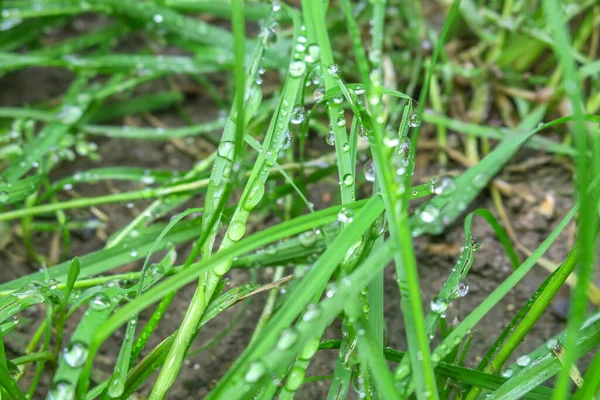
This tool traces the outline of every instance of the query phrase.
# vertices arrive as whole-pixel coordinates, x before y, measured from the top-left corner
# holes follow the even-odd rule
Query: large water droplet
[[[75,395],[75,391],[73,386],[69,382],[63,381],[58,381],[52,385],[50,392],[48,393],[47,400],[72,400]]]
[[[232,221],[227,232],[229,238],[233,241],[238,241],[244,236],[246,229],[246,225],[244,221],[240,220],[235,220],[233,221]]]
[[[90,302],[90,306],[92,309],[100,311],[106,309],[111,306],[109,305],[111,304],[109,298],[103,293],[98,293]]]
[[[79,107],[71,105],[64,105],[60,111],[57,116],[63,123],[68,124],[72,124],[76,122],[83,114],[83,110]]]
[[[430,305],[432,311],[436,313],[441,314],[447,310],[448,306],[448,302],[445,298],[438,296],[436,296],[431,300]]]
[[[302,76],[306,71],[306,63],[301,60],[297,60],[290,63],[289,72],[291,76],[297,78]]]
[[[471,240],[471,247],[473,251],[476,251],[480,249],[482,245],[482,241],[479,239],[475,237],[472,237]]]
[[[453,179],[449,177],[444,177],[436,184],[435,189],[435,193],[439,195],[446,196],[450,194],[456,189],[456,185]]]
[[[421,122],[420,116],[415,112],[412,112],[409,117],[409,126],[412,127],[416,127],[420,126]]]
[[[350,186],[354,184],[354,176],[351,174],[349,173],[343,176],[342,183],[347,186]]]
[[[337,121],[336,123],[338,127],[344,127],[346,124],[346,118],[344,116],[340,116]]]
[[[327,135],[326,139],[326,143],[331,146],[334,146],[335,144],[335,136],[333,132],[331,132]]]
[[[305,56],[305,61],[311,64],[318,62],[320,59],[320,47],[316,44],[312,44],[307,47],[307,52]]]
[[[317,102],[317,103],[322,101],[324,97],[325,91],[326,90],[322,87],[318,87],[314,92],[313,95],[314,101]]]
[[[513,371],[510,369],[506,369],[500,374],[505,378],[509,378],[513,375]]]
[[[523,355],[519,357],[516,362],[518,366],[523,367],[525,367],[530,364],[531,360],[529,356],[527,355]]]
[[[463,279],[459,281],[454,294],[455,294],[456,297],[463,297],[467,295],[469,290],[469,286],[467,281]]]
[[[298,335],[296,331],[291,328],[287,328],[289,329],[284,330],[281,335],[277,343],[277,349],[284,351],[289,349],[296,343]]]
[[[257,178],[251,187],[244,201],[242,206],[246,211],[250,211],[256,207],[256,206],[264,196],[264,184]]]
[[[333,63],[334,64],[330,64],[327,68],[328,73],[334,78],[337,79],[339,79],[341,75],[341,70],[339,66],[337,64]]]
[[[363,170],[365,177],[366,180],[370,182],[374,182],[376,178],[376,169],[375,164],[373,160],[370,160],[365,163]]]
[[[298,125],[302,123],[305,119],[305,111],[303,107],[299,105],[295,107],[294,108],[290,118],[290,122],[295,125]]]
[[[438,218],[440,213],[438,209],[434,206],[430,204],[429,203],[420,213],[420,219],[425,223],[430,223],[434,222]]]
[[[307,307],[305,312],[302,317],[303,321],[307,322],[312,321],[320,317],[321,313],[321,311],[318,305],[314,304],[309,304]]]
[[[218,148],[218,155],[230,161],[233,161],[234,148],[235,146],[233,142],[229,141],[225,141],[221,142]]]
[[[286,150],[290,148],[293,142],[294,136],[288,129],[284,134],[282,143],[281,148],[281,150]]]
[[[275,31],[269,27],[263,27],[263,28],[260,34],[260,39],[262,43],[265,47],[271,47],[276,43],[277,39],[277,35]]]
[[[263,362],[252,362],[249,367],[245,375],[246,382],[251,383],[255,383],[263,377],[266,372],[266,368]]]
[[[78,368],[83,366],[87,359],[88,355],[88,348],[86,344],[81,342],[71,342],[68,347],[63,350],[63,356],[65,361],[70,367],[74,368]]]
[[[354,215],[354,213],[352,209],[346,209],[344,206],[338,214],[338,221],[342,223],[348,223],[352,222]]]
[[[299,235],[299,240],[302,245],[306,247],[309,247],[313,245],[316,241],[316,236],[315,232],[311,230],[312,231],[307,231]]]

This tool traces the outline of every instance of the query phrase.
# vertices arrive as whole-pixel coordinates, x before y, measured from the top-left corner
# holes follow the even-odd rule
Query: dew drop
[[[432,311],[439,314],[445,312],[448,307],[448,303],[446,299],[442,298],[443,297],[436,296],[431,300],[430,305]]]
[[[314,304],[309,304],[306,309],[305,313],[303,314],[302,319],[303,321],[307,322],[315,320],[320,317],[321,313],[321,311],[318,305]]]
[[[314,101],[317,102],[317,103],[322,101],[324,97],[325,91],[326,90],[322,87],[318,87],[314,92],[313,95]]]
[[[463,297],[467,295],[469,290],[469,286],[467,281],[463,279],[459,281],[457,287],[455,291],[455,296],[458,297]]]
[[[334,78],[337,79],[339,79],[341,75],[341,71],[339,66],[337,64],[333,63],[334,64],[330,64],[327,68],[328,73]]]
[[[516,362],[518,366],[523,367],[525,367],[530,364],[531,360],[529,356],[527,355],[523,355],[519,357]]]
[[[311,230],[312,231],[307,231],[299,235],[299,240],[302,246],[309,247],[313,245],[316,241],[316,236],[315,232]]]
[[[266,372],[266,368],[263,362],[252,362],[249,367],[245,375],[246,382],[251,383],[255,383],[263,377]]]
[[[480,249],[482,245],[482,241],[479,239],[475,237],[472,237],[471,240],[471,247],[473,251],[476,251]]]
[[[298,125],[305,121],[305,111],[303,107],[299,105],[295,107],[294,108],[290,118],[290,122],[295,125]]]
[[[316,44],[312,44],[307,47],[307,53],[305,56],[305,61],[311,64],[318,62],[320,59],[320,47]]]
[[[3,191],[1,192],[0,193],[0,203],[7,203],[9,201],[10,197],[8,193],[9,192]]]
[[[286,150],[290,148],[293,142],[294,137],[288,129],[284,134],[282,143],[281,148],[281,150]]]
[[[233,221],[232,221],[227,232],[229,238],[233,241],[238,241],[244,236],[246,229],[246,225],[244,221],[239,220],[235,220]]]
[[[73,399],[75,395],[75,391],[73,386],[69,382],[63,381],[58,381],[52,385],[52,387],[48,395],[47,400],[69,400]]]
[[[296,331],[291,328],[287,328],[289,329],[284,330],[281,335],[277,343],[277,349],[284,351],[289,349],[296,343],[298,335]]]
[[[416,112],[412,112],[409,117],[409,126],[412,127],[417,127],[421,125],[421,121],[420,117]]]
[[[110,305],[110,301],[107,296],[103,293],[101,293],[97,295],[90,301],[90,307],[93,309],[98,311],[103,310],[109,307]]]
[[[327,135],[326,139],[326,143],[331,146],[334,146],[335,144],[335,136],[333,132],[331,132]]]
[[[88,355],[88,350],[87,345],[81,342],[71,342],[68,347],[63,350],[63,356],[65,361],[70,367],[74,368],[78,368],[83,366],[87,359]]]
[[[157,14],[153,16],[153,18],[154,22],[158,24],[162,23],[164,20],[163,16],[159,14]]]
[[[347,186],[350,186],[354,184],[354,176],[351,174],[349,173],[343,176],[342,183]]]
[[[337,121],[336,123],[338,127],[344,127],[346,124],[346,118],[344,116],[340,116]]]
[[[500,374],[505,378],[509,378],[513,375],[513,371],[510,369],[506,369]]]
[[[296,60],[291,63],[289,68],[289,72],[292,77],[297,78],[303,76],[306,71],[306,64],[304,61],[300,60]]]
[[[354,213],[352,209],[346,209],[344,206],[338,214],[338,221],[342,223],[348,223],[352,222],[354,215]]]
[[[130,256],[130,257],[135,258],[138,256],[138,251],[134,249],[132,251],[131,249]]]
[[[373,160],[370,160],[366,162],[364,167],[363,170],[365,177],[366,180],[370,182],[374,182],[376,178],[376,171],[375,164]]]
[[[431,223],[435,221],[439,216],[439,209],[438,209],[434,206],[430,204],[428,204],[421,212],[419,215],[421,220],[425,223]]]

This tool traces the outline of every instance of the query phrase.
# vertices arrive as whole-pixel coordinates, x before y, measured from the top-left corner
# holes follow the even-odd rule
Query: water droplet
[[[75,391],[73,386],[69,382],[63,381],[58,381],[52,385],[52,387],[48,395],[47,400],[69,400],[73,399],[75,395]]]
[[[228,229],[227,233],[229,238],[233,241],[238,241],[244,236],[246,229],[246,225],[244,221],[240,220],[236,220],[232,221]]]
[[[297,60],[290,63],[289,72],[292,77],[297,78],[303,76],[306,71],[306,63],[301,60]]]
[[[318,62],[320,59],[320,47],[316,44],[312,44],[307,47],[307,53],[305,56],[305,61],[311,64]]]
[[[338,105],[343,103],[344,99],[345,98],[341,95],[337,95],[333,97],[333,102]]]
[[[469,290],[469,286],[467,281],[463,279],[459,281],[456,289],[454,293],[456,297],[463,297],[467,295]]]
[[[440,355],[438,353],[434,352],[431,355],[431,361],[436,363],[440,361],[441,359]]]
[[[328,73],[334,78],[337,79],[339,79],[341,75],[341,70],[337,64],[333,63],[334,64],[330,64],[327,68]]]
[[[342,223],[348,223],[352,222],[354,215],[354,213],[352,209],[346,209],[344,206],[338,214],[338,221]]]
[[[313,95],[314,101],[317,102],[317,103],[322,101],[324,97],[325,91],[326,90],[322,87],[318,87],[314,92]]]
[[[482,188],[486,186],[488,181],[488,178],[486,174],[482,173],[478,173],[474,178],[473,181],[473,185],[474,185],[479,188]]]
[[[309,304],[307,307],[305,312],[302,317],[302,320],[307,322],[312,321],[320,317],[321,313],[321,311],[318,305],[314,304]]]
[[[530,364],[531,360],[529,356],[527,355],[523,355],[519,357],[516,362],[518,366],[523,367],[525,367]]]
[[[344,116],[340,116],[337,121],[336,123],[338,127],[344,127],[346,124],[346,118]]]
[[[289,349],[296,343],[298,335],[296,331],[292,327],[284,330],[281,334],[279,339],[277,343],[277,349],[284,351]]]
[[[230,161],[233,161],[233,157],[234,149],[235,146],[233,142],[229,141],[224,141],[222,142],[221,142],[218,148],[218,155]]]
[[[290,122],[295,125],[298,125],[302,123],[305,119],[305,111],[303,107],[299,105],[295,107],[294,108],[290,118]]]
[[[242,206],[246,211],[250,211],[256,207],[256,205],[260,202],[264,195],[264,184],[258,178],[251,187],[244,201]]]
[[[5,191],[1,191],[3,192],[0,192],[0,203],[6,203],[8,202],[10,198],[9,194]]]
[[[319,336],[315,336],[314,338],[308,340],[305,345],[299,356],[300,359],[304,360],[308,360],[312,358],[318,349],[319,347],[320,342],[320,338]]]
[[[90,307],[95,310],[103,310],[109,307],[111,303],[107,296],[103,293],[101,293],[97,295],[90,301]]]
[[[272,5],[272,10],[273,12],[277,12],[281,9],[281,5],[279,1],[277,0],[273,0]]]
[[[415,112],[412,112],[409,117],[409,126],[412,127],[416,127],[420,126],[421,122],[420,116]]]
[[[281,148],[281,150],[286,150],[290,148],[293,142],[294,136],[289,130],[286,130],[285,134],[284,134],[282,143]]]
[[[350,145],[348,143],[344,143],[342,146],[342,150],[345,152],[348,152],[350,149]]]
[[[472,237],[471,240],[471,247],[473,251],[476,251],[480,249],[482,245],[482,241],[479,239],[475,237]]]
[[[277,34],[274,30],[269,27],[263,27],[263,28],[260,34],[260,39],[262,43],[265,47],[271,47],[276,43],[277,39]]]
[[[327,135],[326,139],[326,143],[331,146],[334,146],[335,144],[335,136],[333,132],[331,132]]]
[[[374,182],[376,178],[376,169],[375,164],[373,160],[370,160],[366,162],[364,167],[363,170],[365,177],[366,180],[370,182]]]
[[[311,230],[312,231],[307,231],[299,235],[299,240],[302,245],[306,247],[309,247],[313,245],[316,241],[316,236],[315,232]]]
[[[361,139],[365,141],[368,141],[368,132],[364,125],[360,124],[358,128],[358,134]]]
[[[443,177],[436,185],[435,190],[435,194],[440,194],[444,196],[446,196],[450,194],[456,189],[456,185],[453,179],[449,177]]]
[[[420,219],[425,223],[430,223],[434,222],[438,218],[440,213],[438,209],[434,206],[428,203],[420,213]]]
[[[444,298],[437,296],[431,300],[430,305],[432,311],[439,314],[445,312],[448,307],[448,301]]]
[[[266,372],[266,368],[263,362],[252,362],[249,367],[245,375],[246,382],[251,383],[255,383],[263,377]]]
[[[113,398],[117,398],[121,396],[123,394],[125,387],[124,389],[124,384],[123,380],[119,377],[115,377],[110,381],[109,385],[108,390],[109,397]]]
[[[513,371],[510,369],[506,369],[500,374],[505,378],[509,378],[513,375]]]
[[[352,186],[350,185],[354,184],[354,176],[351,174],[349,173],[343,176],[342,183],[347,186]]]
[[[153,16],[153,18],[154,22],[158,24],[162,23],[164,20],[163,16],[159,14],[157,14]]]
[[[131,249],[130,256],[130,257],[135,258],[138,256],[138,251],[134,249],[132,251]]]
[[[63,356],[65,361],[70,367],[74,368],[78,368],[83,366],[87,359],[88,355],[88,348],[86,344],[81,342],[71,342],[68,347],[63,350]]]

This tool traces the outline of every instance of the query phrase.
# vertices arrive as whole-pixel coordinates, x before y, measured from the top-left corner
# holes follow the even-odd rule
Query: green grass
[[[404,2],[377,0],[368,2],[305,0],[299,2],[151,0],[47,0],[39,3],[4,0],[0,34],[0,72],[7,83],[15,72],[45,74],[50,68],[67,70],[74,78],[60,96],[41,93],[42,101],[4,104],[0,109],[0,248],[2,260],[17,259],[20,276],[0,281],[0,398],[125,399],[139,391],[152,400],[170,398],[182,385],[180,373],[189,357],[202,357],[221,372],[217,383],[206,387],[208,399],[303,399],[315,380],[328,383],[318,398],[416,399],[595,399],[600,385],[600,314],[589,306],[588,289],[594,283],[600,197],[600,64],[597,60],[600,31],[600,9],[594,1],[533,0]],[[505,211],[503,197],[517,195],[506,166],[519,157],[519,162],[544,158],[573,170],[573,200],[556,206],[557,219],[523,261],[520,244]],[[468,284],[481,242],[472,231],[486,223],[513,270],[476,304],[469,303]],[[463,224],[465,244],[436,296],[422,299],[423,290],[431,287],[426,256],[414,238],[454,232]],[[498,333],[481,324],[510,292],[534,281],[529,273],[568,232],[575,232],[561,263],[516,310],[509,312]],[[147,167],[111,164],[97,143],[131,146],[157,144],[176,150],[170,157],[194,157],[193,166],[174,170],[166,162]],[[520,349],[521,341],[542,342],[537,329],[568,278],[576,278],[566,328],[536,349]],[[230,366],[204,352],[237,327],[254,299],[264,306],[247,341],[230,349],[238,357]],[[325,350],[336,351],[334,367],[310,377],[310,368]],[[231,307],[238,315],[212,340],[206,330]],[[82,255],[79,236],[97,229],[103,245]],[[446,308],[460,298],[471,307],[454,323],[446,319]],[[400,303],[390,305],[384,271],[393,267]],[[402,315],[404,333],[387,329],[391,305]],[[112,210],[125,205],[138,211],[128,220],[115,222]],[[241,276],[235,270],[250,272],[250,281],[229,288],[227,275]],[[99,366],[100,351],[118,355],[109,368]],[[175,325],[164,317],[175,309],[185,316]],[[479,332],[492,337],[493,345],[481,350]],[[490,191],[493,209],[476,208]],[[573,365],[583,372],[578,387],[573,386]],[[531,170],[517,178],[534,188]],[[45,312],[30,320],[25,310],[35,307]],[[193,286],[193,298],[183,298],[180,288]],[[328,336],[340,320],[339,340]],[[28,274],[28,264],[48,267]],[[74,160],[85,169],[70,174]],[[194,95],[202,97],[202,107],[189,101]],[[388,347],[390,336],[401,348]],[[531,193],[540,201],[547,193]]]

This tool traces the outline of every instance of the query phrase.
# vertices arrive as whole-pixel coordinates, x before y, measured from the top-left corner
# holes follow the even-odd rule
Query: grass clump
[[[0,107],[0,253],[12,270],[0,284],[0,398],[125,399],[140,393],[152,400],[182,396],[182,375],[190,358],[201,359],[216,382],[201,385],[205,398],[346,398],[354,392],[367,399],[592,399],[598,390],[600,325],[594,273],[597,248],[600,165],[598,44],[600,35],[600,9],[594,1],[418,2],[373,1],[366,3],[303,0],[296,3],[227,1],[49,0],[39,3],[4,0],[0,36],[0,68],[4,82],[24,74],[69,70],[64,90]],[[469,279],[482,280],[475,271],[482,242],[473,232],[491,226],[486,243],[496,244],[512,267],[476,301],[469,299]],[[573,188],[559,208],[552,195],[535,185],[532,168],[551,162],[569,171]],[[465,237],[452,262],[445,259],[443,279],[431,286],[426,237],[447,242],[450,231]],[[517,233],[506,202],[536,203],[537,218],[548,217],[540,240],[525,240],[530,231]],[[565,330],[548,337],[538,335],[545,312],[569,285],[572,291]],[[242,324],[248,335],[231,349],[235,362],[211,358],[202,351],[226,345],[220,340]],[[518,310],[513,306],[498,330],[484,327],[501,302],[518,289],[527,293]],[[111,162],[109,146],[140,147],[144,164]],[[553,270],[527,292],[526,278],[538,263]],[[571,231],[558,267],[543,256]],[[505,166],[521,168],[532,191],[522,193]],[[333,360],[315,376],[309,370],[327,350],[336,352]],[[448,315],[456,303],[470,306],[451,321]],[[247,309],[260,303],[259,318],[248,318]],[[136,210],[126,218],[118,218],[117,209]],[[163,163],[153,155],[166,150],[171,153]],[[225,328],[221,327],[233,310],[239,314]],[[401,314],[401,329],[388,327]],[[35,273],[27,270],[28,264],[45,266]],[[489,209],[477,207],[489,197]],[[109,368],[100,360],[111,354]],[[325,383],[314,393],[313,381]],[[177,324],[168,321],[179,310]]]

